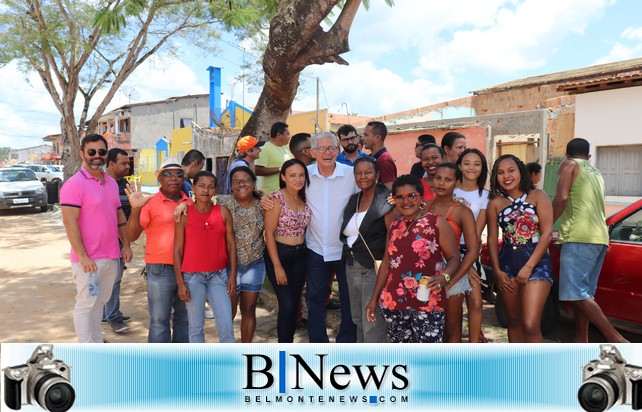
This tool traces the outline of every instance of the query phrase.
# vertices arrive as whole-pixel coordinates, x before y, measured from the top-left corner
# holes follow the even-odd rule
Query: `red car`
[[[601,272],[595,299],[605,314],[617,328],[642,334],[642,199],[607,218],[606,222],[609,228],[610,240],[609,246]],[[557,282],[559,271],[560,248],[554,244],[557,233],[554,233],[554,238],[549,248],[556,282],[551,290],[542,318],[542,330],[545,334],[554,327],[558,320],[561,312],[566,316],[573,315],[569,305],[559,305]],[[482,288],[484,298],[495,305],[496,314],[501,324],[506,325],[503,303],[496,291],[486,243],[482,248],[481,260],[485,270],[487,279]]]

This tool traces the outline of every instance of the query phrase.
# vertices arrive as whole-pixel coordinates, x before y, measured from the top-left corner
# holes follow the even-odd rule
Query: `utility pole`
[[[316,79],[316,118],[315,129],[315,133],[319,133],[320,132],[319,121],[319,113],[320,111],[319,106],[319,102],[320,92],[319,94],[320,80],[318,76]]]

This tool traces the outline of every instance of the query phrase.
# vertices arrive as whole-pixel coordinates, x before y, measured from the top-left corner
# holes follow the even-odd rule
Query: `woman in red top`
[[[396,180],[392,188],[392,193],[397,209],[401,216],[394,220],[388,232],[386,249],[372,297],[366,309],[366,316],[370,322],[376,321],[375,306],[380,301],[382,315],[386,321],[391,342],[411,342],[414,335],[417,342],[433,343],[442,341],[445,321],[445,288],[450,278],[449,273],[455,273],[459,265],[458,243],[453,230],[444,218],[432,213],[424,213],[422,208],[423,186],[419,178],[411,175],[403,175]],[[444,269],[442,255],[447,261]]]
[[[211,172],[201,171],[194,177],[193,192],[196,199],[194,204],[188,206],[186,215],[181,215],[179,222],[175,226],[174,265],[180,299],[186,302],[189,326],[189,343],[204,343],[204,312],[206,295],[213,309],[219,338],[219,342],[235,342],[230,296],[236,293],[237,259],[232,217],[229,211],[219,205],[213,205],[212,199],[216,192],[216,178]]]
[[[434,190],[434,178],[436,173],[437,167],[445,161],[445,153],[442,148],[435,144],[430,143],[423,146],[421,153],[421,163],[426,173],[422,180],[422,184],[424,189],[423,201],[432,200],[436,197]]]

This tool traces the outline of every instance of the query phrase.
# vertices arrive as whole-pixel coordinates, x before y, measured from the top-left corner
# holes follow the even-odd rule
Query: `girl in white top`
[[[486,225],[486,213],[489,191],[484,188],[488,174],[488,165],[485,157],[478,149],[470,148],[463,151],[456,164],[463,173],[462,185],[454,191],[454,198],[469,207],[473,213],[476,223],[477,232],[481,243],[481,235]],[[468,277],[473,290],[466,297],[466,304],[468,309],[469,331],[469,343],[488,342],[483,334],[482,327],[483,306],[480,274],[481,266],[479,260],[470,270]],[[460,245],[464,245],[463,235],[460,241]]]

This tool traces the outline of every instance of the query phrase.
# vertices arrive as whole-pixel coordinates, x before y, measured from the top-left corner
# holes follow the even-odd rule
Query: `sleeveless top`
[[[570,189],[569,196],[566,206],[560,218],[559,235],[557,243],[562,244],[570,242],[609,245],[608,229],[605,222],[606,219],[604,201],[605,194],[604,181],[599,171],[591,165],[588,160],[573,158],[578,166],[578,173]]]
[[[306,226],[311,222],[311,210],[306,202],[304,211],[295,211],[289,208],[286,203],[280,190],[274,192],[274,193],[280,207],[280,213],[275,234],[276,236],[287,237],[299,237],[305,235]]]
[[[503,241],[507,244],[518,245],[534,243],[538,242],[540,234],[539,225],[539,220],[535,206],[525,201],[527,195],[525,192],[518,200],[508,196],[507,197],[512,203],[501,211],[498,216],[498,222],[503,232]]]
[[[432,190],[431,192],[431,187],[422,177],[421,181],[424,189],[423,201],[433,200],[436,198],[436,194]]]
[[[455,207],[456,207],[458,203],[456,200],[450,208],[446,217],[445,218],[446,220],[455,232],[455,238],[458,239],[462,238],[462,230],[458,224],[452,219],[452,214]],[[428,211],[429,212],[431,212],[434,202],[433,202],[430,207]]]
[[[214,205],[208,213],[201,213],[197,211],[194,205],[189,205],[187,211],[187,221],[185,229],[185,238],[184,249],[181,272],[212,272],[227,268],[228,261],[226,245],[226,227],[222,215],[220,205]]]
[[[428,213],[414,222],[406,219],[401,216],[394,220],[389,231],[388,253],[389,257],[388,278],[387,283],[382,292],[380,303],[383,309],[396,310],[405,310],[412,309],[427,312],[436,312],[445,310],[445,292],[443,288],[440,293],[432,292],[428,302],[419,301],[416,297],[420,278],[425,275],[430,277],[440,275],[443,269],[442,255],[438,240],[439,240],[438,214]]]

